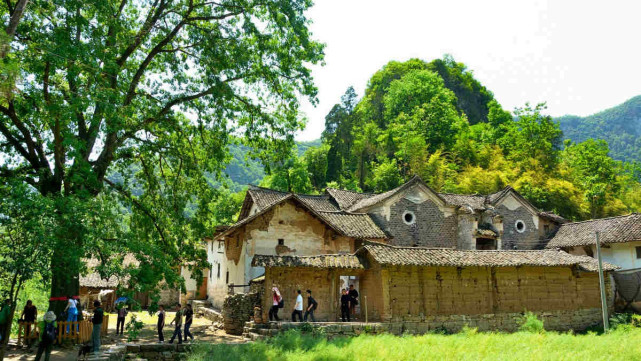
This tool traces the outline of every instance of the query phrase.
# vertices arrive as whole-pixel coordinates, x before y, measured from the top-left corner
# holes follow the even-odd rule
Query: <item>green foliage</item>
[[[394,159],[387,161],[387,160],[380,164],[374,167],[373,172],[372,184],[372,188],[377,192],[382,192],[400,186],[402,183],[402,179],[399,174],[396,160]]]
[[[534,313],[530,312],[526,312],[521,320],[519,329],[521,332],[538,333],[545,333],[544,325],[543,321],[538,318]]]
[[[590,138],[597,139],[603,139],[608,143],[611,151],[610,155],[615,159],[630,162],[641,162],[641,96],[636,96],[617,106],[586,117],[571,116],[571,115],[557,118],[564,133],[564,137],[578,143],[585,141]]]
[[[132,314],[130,321],[126,324],[125,328],[127,333],[127,340],[130,342],[138,339],[140,332],[143,328],[144,327],[144,323],[138,319],[136,314]]]

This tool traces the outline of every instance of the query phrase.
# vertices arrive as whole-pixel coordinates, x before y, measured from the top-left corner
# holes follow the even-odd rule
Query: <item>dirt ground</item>
[[[201,317],[194,317],[194,321],[191,327],[191,332],[195,338],[194,342],[215,343],[243,343],[243,337],[228,335],[222,330],[213,328],[213,322]],[[144,311],[142,312],[131,313],[127,316],[126,323],[130,320],[133,315],[143,322],[144,326],[139,335],[138,339],[131,343],[143,344],[158,343],[158,337],[156,329],[157,317]],[[122,336],[116,334],[116,314],[109,314],[109,329],[108,334],[102,337],[102,345],[110,345],[124,343],[128,343],[126,330]],[[77,359],[77,354],[78,346],[71,344],[53,348],[50,361],[72,361]],[[10,348],[5,358],[7,361],[31,361],[35,359],[35,355],[37,350],[37,346],[32,346],[31,350],[25,347],[18,349],[15,346]],[[174,312],[167,312],[166,319],[166,324],[164,331],[165,343],[169,342],[174,330],[173,325],[169,325],[174,316]]]

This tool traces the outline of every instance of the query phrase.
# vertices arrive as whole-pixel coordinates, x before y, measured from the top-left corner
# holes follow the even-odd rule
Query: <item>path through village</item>
[[[195,316],[191,331],[195,338],[195,342],[218,343],[240,343],[244,342],[243,338],[239,336],[228,335],[221,329],[215,327],[214,322],[202,317]],[[126,321],[128,323],[134,313],[138,318],[144,322],[144,327],[141,331],[137,340],[132,343],[141,344],[149,344],[158,342],[156,327],[156,317],[144,312],[129,313]],[[25,347],[17,350],[14,340],[4,360],[13,361],[30,361],[34,360],[37,349],[37,345],[32,346],[30,350]],[[50,361],[73,361],[77,360],[78,350],[78,345],[69,344],[62,347],[55,347],[52,352]],[[116,315],[111,313],[110,318],[108,334],[102,338],[103,345],[111,345],[119,343],[127,343],[127,333],[121,336],[116,334]],[[174,312],[167,312],[167,324],[164,329],[164,335],[166,344],[170,339],[174,329],[173,325],[168,324],[173,318]]]

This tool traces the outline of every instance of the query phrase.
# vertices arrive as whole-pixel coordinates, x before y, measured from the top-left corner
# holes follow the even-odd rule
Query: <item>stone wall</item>
[[[224,329],[227,333],[235,335],[241,335],[245,324],[254,314],[254,307],[260,305],[260,299],[258,295],[254,293],[250,293],[246,294],[240,294],[230,295],[225,298],[222,312]]]
[[[417,204],[405,198],[401,198],[390,207],[389,219],[384,226],[393,237],[391,244],[402,246],[436,247],[453,248],[457,247],[458,232],[456,215],[445,216],[436,203],[430,200]],[[415,220],[413,224],[409,225],[405,223],[403,216],[406,211],[413,213]]]
[[[532,249],[542,248],[541,245],[538,226],[535,222],[532,214],[527,207],[521,206],[515,209],[510,209],[502,204],[497,208],[497,212],[502,216],[503,229],[502,240],[502,248],[506,250],[521,249],[527,250]],[[517,231],[515,225],[517,220],[521,220],[526,225],[525,230],[521,233]],[[534,216],[538,220],[538,216]]]
[[[384,320],[399,321],[423,321],[425,317],[441,315],[518,313],[525,310],[538,312],[575,311],[600,308],[600,298],[598,278],[597,273],[577,272],[568,267],[504,267],[500,268],[478,267],[457,268],[453,267],[393,267],[383,270],[383,278],[385,305]],[[610,290],[609,301],[613,298]],[[608,276],[608,290],[610,280]]]

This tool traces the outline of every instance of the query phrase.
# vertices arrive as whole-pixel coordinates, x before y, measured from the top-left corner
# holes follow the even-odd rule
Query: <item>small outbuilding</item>
[[[596,261],[590,257],[572,255],[560,250],[504,251],[473,251],[392,246],[374,242],[367,242],[353,254],[342,254],[311,256],[254,256],[252,265],[265,268],[265,294],[262,299],[264,318],[271,304],[270,287],[278,286],[284,298],[287,310],[294,304],[296,291],[310,289],[319,304],[315,317],[320,321],[338,321],[340,317],[339,295],[346,282],[358,285],[360,308],[357,321],[382,321],[422,327],[426,330],[442,328],[455,331],[466,325],[484,330],[515,330],[523,311],[532,311],[542,316],[549,330],[584,329],[601,321],[599,284]],[[612,306],[613,294],[609,273],[617,267],[605,263],[608,304]]]

